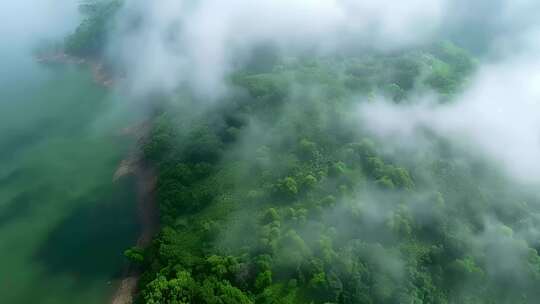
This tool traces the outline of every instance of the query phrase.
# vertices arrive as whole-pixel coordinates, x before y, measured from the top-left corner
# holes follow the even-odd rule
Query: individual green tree
[[[287,177],[277,182],[277,187],[278,193],[286,197],[293,197],[297,195],[298,193],[298,185],[296,181],[293,177]]]
[[[231,285],[229,281],[220,281],[214,278],[210,277],[203,281],[200,287],[200,292],[197,297],[192,303],[215,304],[253,304],[253,301],[243,292],[239,289]]]
[[[272,284],[272,272],[269,270],[265,270],[257,275],[255,282],[255,288],[258,290],[262,290],[264,289]]]
[[[124,251],[124,256],[130,260],[132,262],[138,264],[142,264],[144,261],[144,253],[142,249],[138,247],[133,247]]]
[[[169,279],[162,275],[159,276],[148,284],[147,284],[142,293],[142,296],[146,304],[192,304],[197,292],[197,285],[188,272],[182,271],[177,274],[175,278]]]
[[[262,219],[262,223],[265,224],[269,224],[274,222],[278,222],[280,221],[280,217],[279,214],[275,208],[271,208],[267,209]]]
[[[310,160],[316,157],[319,152],[318,152],[316,143],[308,140],[309,139],[302,139],[299,144],[299,148],[298,153],[300,158],[306,160]]]

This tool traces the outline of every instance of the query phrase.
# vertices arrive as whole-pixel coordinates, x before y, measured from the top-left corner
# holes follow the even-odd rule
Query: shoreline
[[[106,69],[105,64],[99,61],[90,59],[77,57],[69,55],[63,52],[55,52],[57,53],[36,55],[35,58],[38,63],[45,64],[68,64],[82,66],[87,66],[90,70],[93,78],[96,83],[103,86],[107,88],[112,88],[116,82],[113,77]]]
[[[156,198],[156,194],[157,174],[155,169],[142,160],[142,152],[140,148],[140,142],[144,140],[148,133],[148,123],[143,123],[132,128],[128,128],[123,131],[121,136],[134,136],[138,143],[133,152],[128,155],[125,159],[121,161],[113,177],[112,182],[115,182],[125,176],[135,176],[136,181],[135,184],[137,200],[137,207],[138,220],[141,226],[141,231],[135,245],[140,248],[145,248],[149,246],[155,233],[159,230],[159,217]],[[110,302],[113,304],[132,304],[137,291],[138,283],[141,274],[139,270],[132,265],[128,265]]]
[[[122,130],[118,136],[131,136],[137,140],[133,149],[120,163],[112,178],[113,183],[125,176],[135,176],[136,205],[139,225],[141,225],[141,230],[135,245],[141,248],[145,248],[150,245],[153,237],[159,228],[159,217],[155,189],[156,191],[157,175],[156,170],[148,164],[144,162],[140,144],[148,136],[151,125],[149,122],[143,122],[134,126]],[[72,65],[85,66],[89,68],[95,83],[111,90],[117,82],[107,72],[104,64],[98,61],[82,58],[72,56],[60,51],[55,53],[35,56],[36,62],[43,64],[67,64]],[[132,304],[137,291],[138,283],[141,273],[132,264],[128,264],[111,299],[108,303],[117,304]]]

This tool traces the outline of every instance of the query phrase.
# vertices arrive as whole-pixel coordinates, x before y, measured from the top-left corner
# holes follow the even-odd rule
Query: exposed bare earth
[[[142,228],[141,233],[137,241],[137,246],[141,248],[147,247],[151,242],[152,238],[158,227],[158,217],[157,208],[155,200],[155,192],[156,178],[155,171],[151,168],[145,166],[140,162],[133,163],[132,160],[123,160],[114,176],[116,180],[128,174],[134,174],[136,178],[137,192],[137,206],[140,224]],[[133,303],[133,298],[137,291],[137,284],[141,273],[129,267],[126,271],[123,279],[112,300],[112,304],[129,304]]]
[[[112,304],[129,304],[133,303],[133,291],[136,290],[138,280],[138,276],[133,276],[124,278],[121,283],[114,297],[113,296]]]
[[[112,76],[107,72],[105,67],[103,63],[94,60],[82,58],[74,57],[61,52],[56,53],[36,56],[36,60],[40,63],[53,63],[66,64],[85,65],[89,67],[92,73],[93,78],[95,82],[106,87],[110,88],[114,85],[114,81]]]
[[[143,162],[140,149],[136,149],[125,159],[121,161],[113,177],[113,182],[127,175],[132,175],[136,177],[137,199],[137,207],[139,219],[142,228],[141,233],[137,241],[137,246],[141,248],[147,247],[151,242],[153,235],[157,231],[159,224],[159,219],[155,197],[155,190],[157,179],[155,170]],[[126,270],[124,277],[111,302],[113,304],[131,304],[137,291],[137,284],[141,273],[131,267]],[[124,130],[121,134],[134,136],[140,140],[143,140],[147,133],[149,124],[142,124],[138,126]]]
[[[137,160],[128,158],[121,161],[120,165],[118,167],[113,176],[113,182],[115,182],[124,176],[128,175],[135,174],[137,170]]]

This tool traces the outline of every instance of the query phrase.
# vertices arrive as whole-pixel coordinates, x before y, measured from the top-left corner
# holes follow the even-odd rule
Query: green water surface
[[[122,109],[122,100],[109,91],[95,84],[87,68],[71,66],[43,66],[31,63],[26,66],[24,77],[0,78],[0,303],[14,304],[23,303],[59,304],[66,303],[108,303],[125,267],[125,261],[122,255],[123,250],[135,243],[138,232],[133,179],[128,177],[113,183],[112,177],[119,163],[133,147],[133,140],[119,134],[121,129],[129,125],[128,116]]]

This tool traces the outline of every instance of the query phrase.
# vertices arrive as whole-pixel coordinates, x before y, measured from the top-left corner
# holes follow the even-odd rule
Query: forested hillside
[[[111,28],[113,28],[114,16],[122,5],[122,1],[116,0],[112,1],[89,1],[80,5],[80,10],[83,15],[83,20],[74,33],[65,38],[65,52],[73,56],[92,57],[98,57],[102,56],[105,48],[107,36],[110,32]]]
[[[230,79],[238,88],[238,93],[222,101],[216,109],[196,113],[197,101],[179,96],[181,108],[168,107],[155,120],[151,137],[144,147],[146,158],[159,169],[158,192],[162,229],[150,248],[128,254],[144,268],[141,301],[151,303],[530,303],[538,298],[540,259],[536,251],[538,243],[526,243],[513,238],[512,230],[531,224],[530,213],[538,214],[529,196],[512,192],[508,182],[480,161],[470,158],[441,139],[433,138],[429,148],[407,154],[385,152],[385,143],[363,132],[355,112],[356,102],[368,102],[376,94],[386,95],[399,103],[413,102],[406,98],[413,88],[433,89],[442,95],[441,102],[452,102],[450,96],[464,84],[474,65],[465,52],[448,43],[430,49],[385,56],[370,55],[342,58],[298,58],[276,63],[265,72],[241,71]],[[489,226],[483,217],[490,214],[506,225]],[[513,260],[504,259],[504,250],[517,250],[522,255]],[[490,240],[490,234],[504,235],[504,239]],[[509,267],[510,273],[500,270]]]
[[[540,224],[539,198],[537,192],[512,180],[486,160],[428,129],[419,131],[426,140],[405,148],[368,130],[359,112],[363,105],[383,99],[399,105],[419,103],[417,96],[427,94],[440,104],[450,104],[468,86],[478,64],[467,51],[447,41],[396,51],[361,50],[321,55],[309,53],[286,57],[270,47],[227,75],[228,92],[217,100],[206,100],[183,87],[166,96],[152,96],[153,117],[150,134],[141,142],[145,160],[158,171],[157,196],[161,228],[149,248],[130,248],[124,254],[144,272],[139,283],[138,303],[307,303],[450,303],[461,304],[538,303],[540,299],[540,241],[527,231]],[[67,41],[66,50],[76,55],[94,54],[99,47],[104,21],[94,16],[87,20]],[[108,17],[112,6],[97,13]]]

